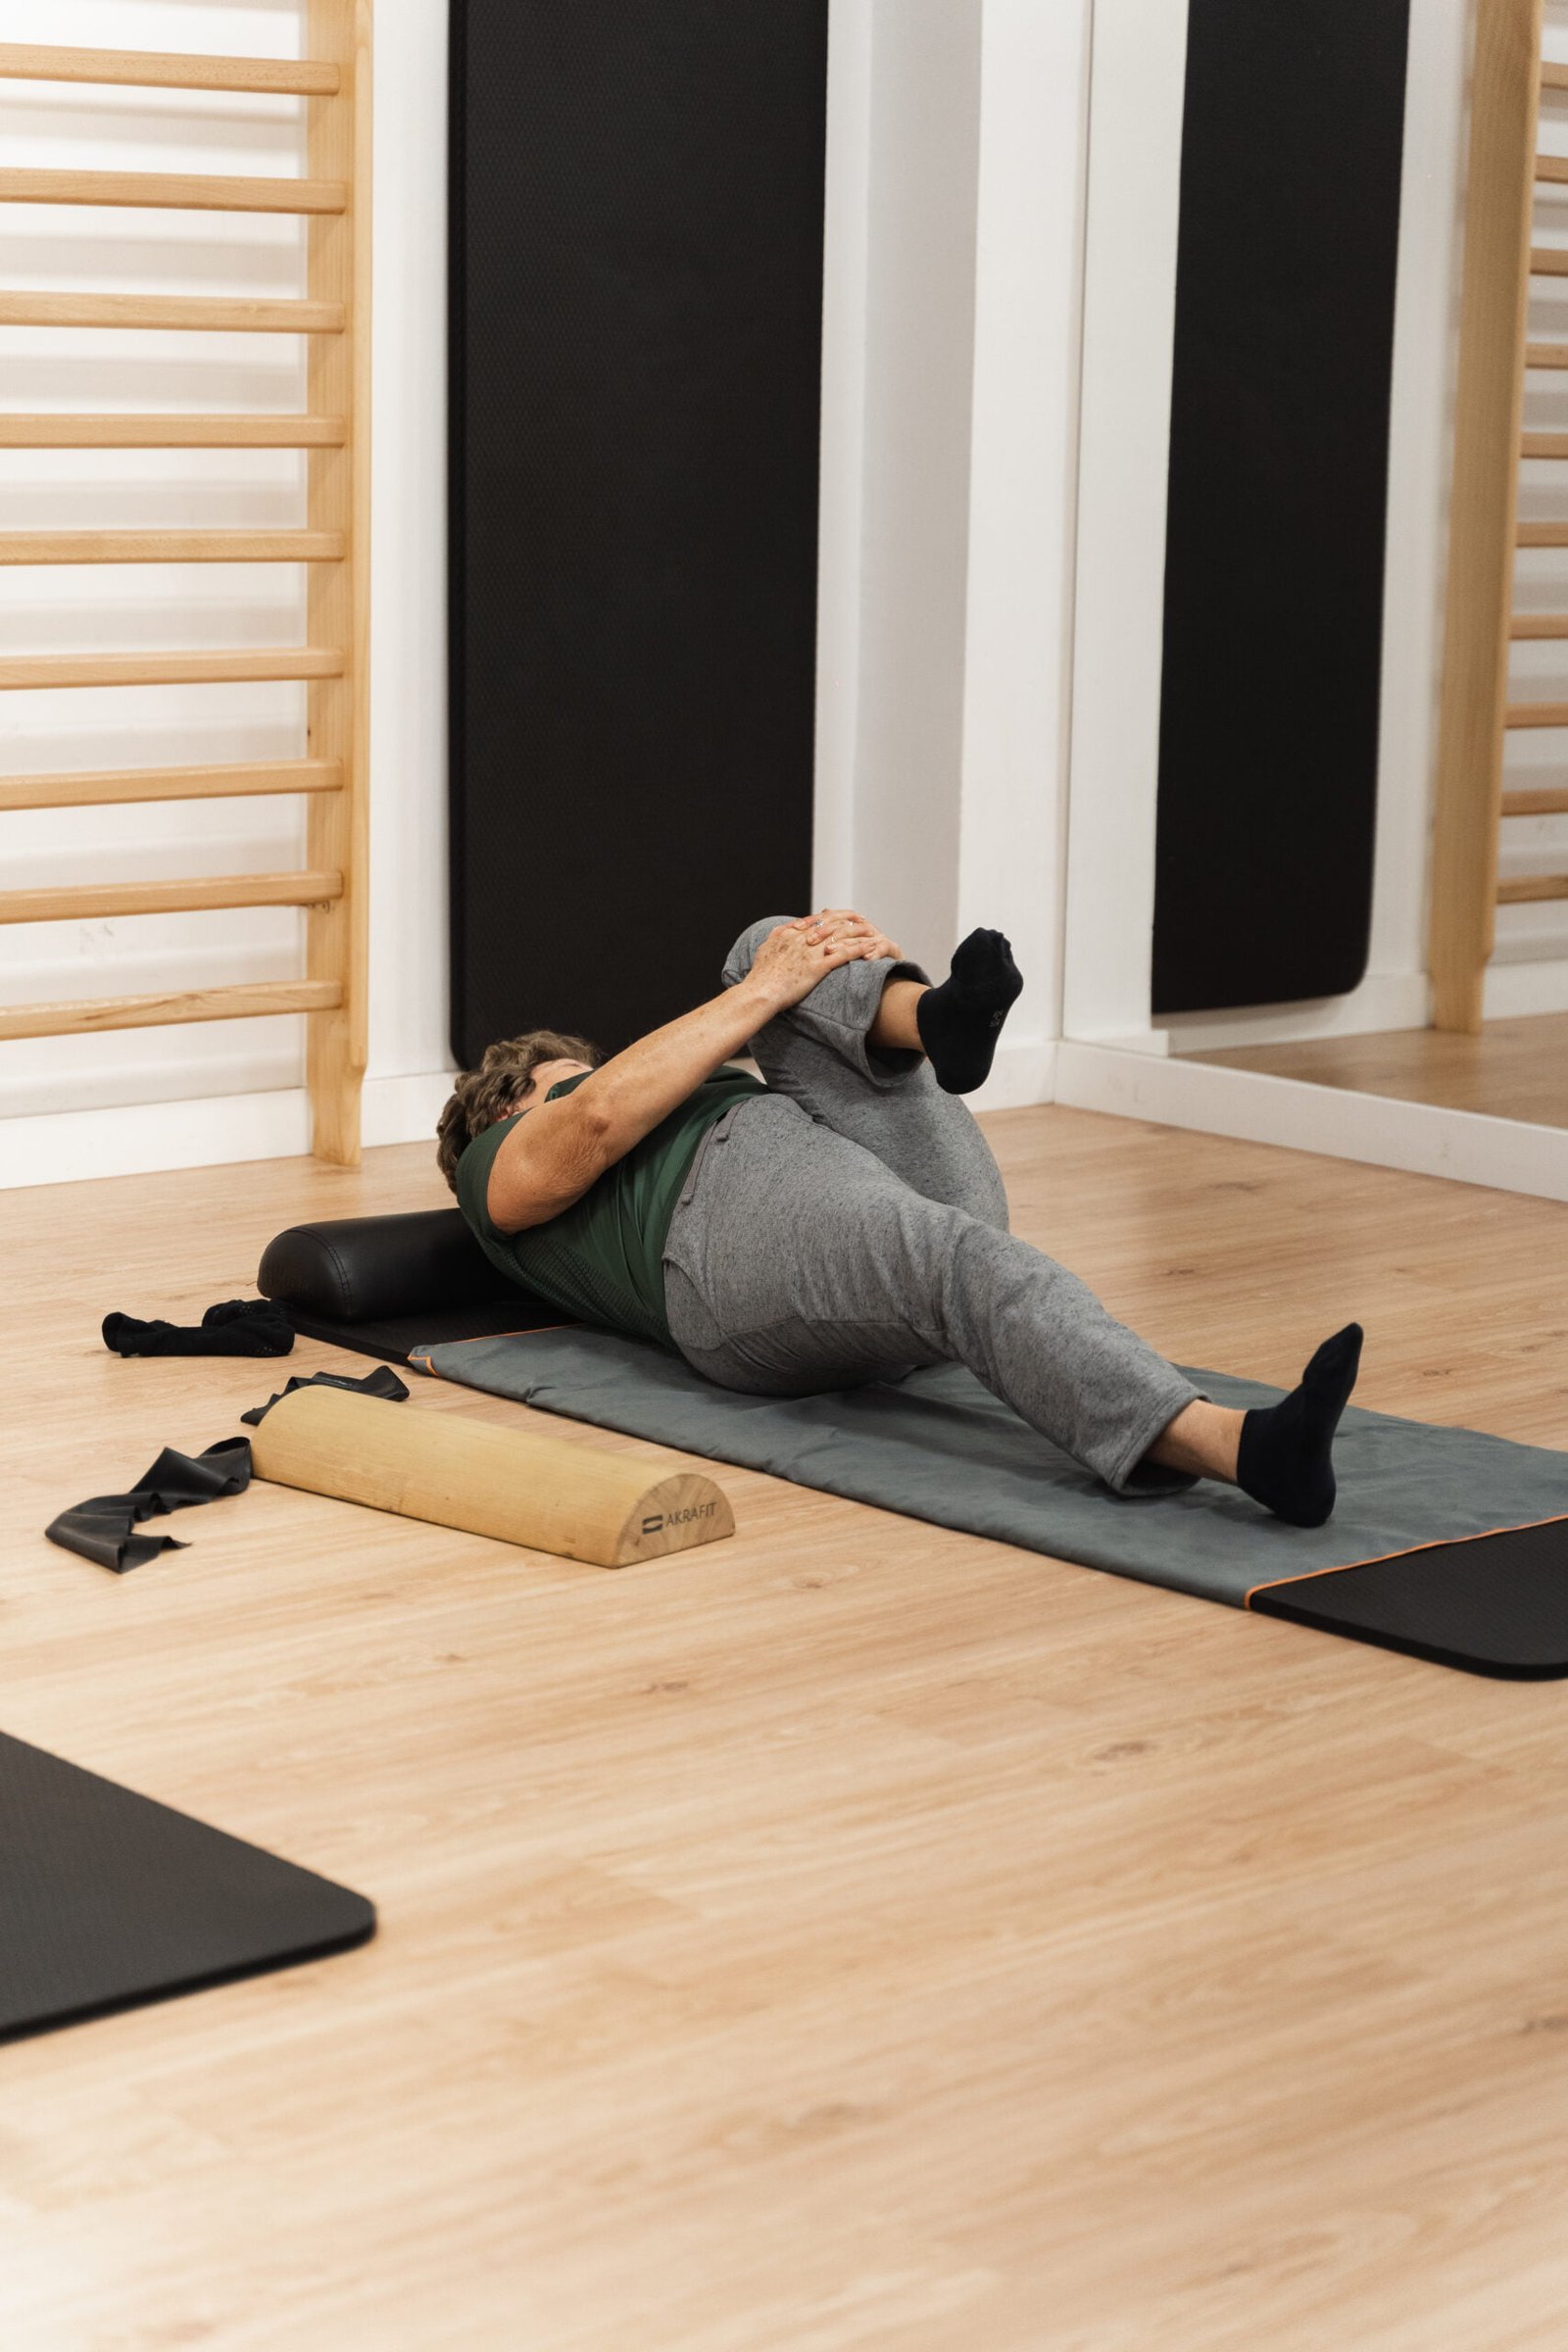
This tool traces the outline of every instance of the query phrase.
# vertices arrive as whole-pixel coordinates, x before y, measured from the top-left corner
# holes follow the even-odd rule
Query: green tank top
[[[513,1234],[499,1230],[488,1215],[487,1191],[494,1160],[507,1134],[527,1111],[517,1112],[482,1131],[466,1147],[456,1171],[458,1203],[486,1255],[506,1276],[576,1319],[671,1345],[663,1294],[662,1255],[668,1227],[702,1137],[735,1102],[766,1091],[760,1081],[724,1064],[599,1178],[576,1203],[544,1223]],[[584,1081],[579,1074],[549,1089],[547,1102],[572,1091]]]

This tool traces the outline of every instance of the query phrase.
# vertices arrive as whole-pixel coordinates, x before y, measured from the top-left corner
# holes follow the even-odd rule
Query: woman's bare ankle
[[[916,1020],[916,1008],[920,999],[927,993],[927,984],[895,974],[885,982],[877,1013],[868,1034],[868,1044],[880,1050],[924,1052]]]
[[[1169,1422],[1145,1458],[1166,1468],[1235,1484],[1242,1424],[1245,1417],[1243,1410],[1219,1407],[1202,1398],[1193,1400]]]

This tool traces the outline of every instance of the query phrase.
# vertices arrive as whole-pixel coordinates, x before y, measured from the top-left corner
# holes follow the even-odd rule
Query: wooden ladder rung
[[[1526,432],[1521,438],[1520,455],[1522,459],[1568,459],[1568,433]]]
[[[1568,703],[1544,703],[1509,706],[1505,712],[1505,726],[1511,730],[1568,726]]]
[[[1556,635],[1554,614],[1515,622],[1509,609],[1519,545],[1555,543],[1550,528],[1519,527],[1517,498],[1526,367],[1568,368],[1568,340],[1527,342],[1531,273],[1568,272],[1568,251],[1532,243],[1538,163],[1541,0],[1487,0],[1470,18],[1469,123],[1458,369],[1456,382],[1439,746],[1433,815],[1428,946],[1432,1021],[1438,1029],[1473,1033],[1482,1019],[1482,978],[1492,946],[1505,677],[1498,656],[1500,633]]]
[[[1568,812],[1568,787],[1553,786],[1508,789],[1501,796],[1500,812],[1503,817],[1533,816]]]
[[[15,533],[0,533],[0,566],[90,564],[335,562],[343,560],[348,542],[344,532],[299,530],[286,532],[116,530]]]
[[[240,298],[15,292],[0,291],[0,325],[111,327],[206,331],[318,333],[342,332],[347,311],[342,303]]]
[[[57,688],[301,680],[341,676],[346,662],[341,650],[307,648],[114,655],[24,656],[0,657],[0,690],[49,690]]]
[[[1537,180],[1554,183],[1568,182],[1568,157],[1539,153],[1536,158],[1535,174]]]
[[[1568,613],[1514,613],[1510,621],[1509,635],[1516,640],[1555,639],[1568,638]]]
[[[6,1040],[285,1013],[309,1013],[334,1008],[344,1002],[341,983],[319,979],[288,982],[243,983],[198,991],[0,1006],[0,1040]]]
[[[283,177],[102,172],[79,169],[52,170],[0,168],[0,202],[305,215],[339,215],[346,210],[347,192],[343,182]]]
[[[1498,905],[1520,904],[1568,899],[1568,873],[1510,878],[1497,882],[1496,897]]]
[[[302,448],[344,445],[347,427],[343,417],[295,415],[0,414],[0,448],[155,447],[160,448],[235,447]]]
[[[1516,542],[1520,548],[1555,548],[1568,546],[1568,521],[1525,522],[1517,525]]]
[[[151,87],[173,87],[332,97],[340,90],[340,69],[334,64],[307,61],[0,43],[0,77]]]
[[[0,42],[0,78],[259,93],[334,102],[292,108],[307,135],[299,162],[232,156],[147,158],[172,170],[64,170],[0,159],[0,206],[105,207],[307,220],[307,275],[296,299],[204,292],[140,293],[0,285],[0,327],[295,336],[306,374],[300,415],[207,414],[211,396],[193,383],[172,395],[202,413],[141,415],[132,389],[123,415],[0,415],[0,449],[280,449],[335,453],[299,470],[309,497],[297,529],[22,529],[0,532],[0,565],[297,564],[311,566],[308,646],[134,653],[0,654],[0,690],[266,681],[298,682],[309,757],[0,778],[0,811],[300,793],[307,822],[298,871],[0,890],[0,926],[223,911],[225,938],[243,907],[302,907],[305,956],[300,979],[0,1006],[0,1040],[271,1014],[310,1014],[306,1070],[316,1154],[343,1165],[358,1164],[366,1051],[366,787],[368,475],[370,159],[369,0],[343,7],[312,4],[304,61]]]
[[[84,771],[0,778],[0,811],[10,810],[263,795],[331,792],[343,789],[342,762],[329,760],[293,760],[280,761],[136,770]]]
[[[112,916],[283,906],[319,906],[341,897],[343,876],[337,872],[304,872],[199,877],[184,880],[56,887],[0,893],[0,924],[102,918]]]
[[[1541,82],[1543,89],[1568,90],[1568,65],[1544,62],[1541,71]]]

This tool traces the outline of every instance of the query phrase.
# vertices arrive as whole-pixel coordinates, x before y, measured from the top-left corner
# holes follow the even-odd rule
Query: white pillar
[[[1063,1028],[1068,1038],[1150,1043],[1155,827],[1175,286],[1188,0],[1096,0],[1091,76],[1077,592]]]
[[[1049,1099],[1052,1042],[1060,1034],[1060,965],[1070,710],[1090,0],[986,0],[983,23],[964,708],[956,932],[991,926],[1009,936],[1026,984],[984,1097],[987,1107]]]

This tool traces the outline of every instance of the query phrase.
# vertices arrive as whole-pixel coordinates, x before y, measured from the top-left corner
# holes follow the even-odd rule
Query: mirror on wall
[[[1217,1067],[1255,1071],[1323,1087],[1431,1104],[1491,1117],[1568,1130],[1568,1010],[1488,1019],[1477,1036],[1426,1028],[1309,1038],[1206,1050],[1186,1049],[1194,1059]]]
[[[1400,602],[1421,595],[1423,570],[1411,561],[1411,456],[1435,422],[1432,393],[1395,371],[1389,408],[1388,663],[1382,718],[1373,946],[1353,1030],[1334,1004],[1298,1008],[1295,1021],[1261,1015],[1248,1037],[1213,1019],[1172,1023],[1171,1049],[1214,1065],[1568,1131],[1568,7],[1546,7],[1534,73],[1521,70],[1537,44],[1531,0],[1501,0],[1497,16],[1517,15],[1513,52],[1456,15],[1447,43],[1434,42],[1432,19],[1413,23],[1404,120],[1406,208],[1419,201],[1430,218],[1406,219],[1396,325],[1439,354],[1436,329],[1446,324],[1451,342],[1436,474],[1446,537],[1432,581],[1445,590],[1430,722],[1402,693]],[[1451,229],[1447,307],[1441,274],[1425,286],[1420,270],[1436,223]],[[1432,198],[1446,185],[1456,192],[1450,224]],[[1505,681],[1495,675],[1499,628],[1508,634]],[[1401,962],[1417,992],[1399,1003]],[[1523,340],[1522,368],[1498,366]],[[1529,228],[1520,242],[1521,198],[1529,201]],[[1500,794],[1490,772],[1500,752]],[[1377,1018],[1380,988],[1391,1017]]]
[[[1091,123],[1065,1033],[1076,1100],[1568,1198],[1568,0],[1323,0],[1309,12],[1249,12],[1240,0],[1191,0],[1182,43],[1154,65],[1139,53],[1123,0],[1100,0]],[[1117,532],[1133,476],[1139,511],[1163,514],[1165,534]]]

